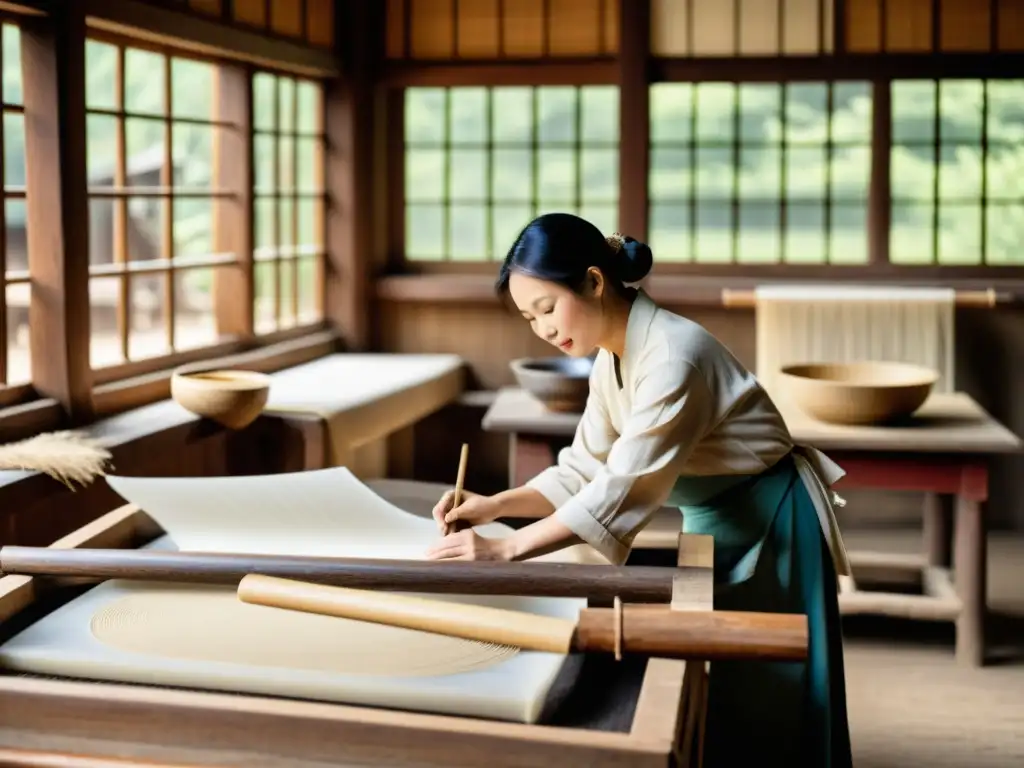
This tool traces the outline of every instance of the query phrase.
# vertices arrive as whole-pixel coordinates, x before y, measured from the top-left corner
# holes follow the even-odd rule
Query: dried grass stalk
[[[112,455],[95,440],[73,431],[58,431],[40,434],[24,440],[0,446],[0,469],[12,469],[38,471],[46,474],[75,491],[74,484],[87,485],[97,477],[105,475]]]

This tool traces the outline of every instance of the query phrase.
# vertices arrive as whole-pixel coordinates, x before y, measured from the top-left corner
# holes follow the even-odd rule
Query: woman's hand
[[[500,505],[493,497],[474,494],[466,491],[462,492],[462,501],[458,507],[453,508],[454,496],[454,490],[448,490],[433,508],[432,515],[442,534],[450,525],[454,531],[455,522],[461,521],[468,526],[474,526],[489,523],[496,519],[500,513]]]
[[[471,528],[447,535],[428,549],[426,556],[428,560],[465,560],[488,561],[508,561],[512,559],[508,539],[494,539],[481,536]]]

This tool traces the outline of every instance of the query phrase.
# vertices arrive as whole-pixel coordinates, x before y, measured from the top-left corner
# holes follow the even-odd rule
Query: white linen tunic
[[[598,352],[590,379],[590,393],[572,444],[559,452],[557,463],[526,483],[556,507],[555,517],[614,564],[625,562],[635,536],[666,501],[678,480],[687,476],[745,476],[761,474],[792,451],[801,476],[814,503],[839,574],[849,574],[849,566],[835,520],[828,488],[844,474],[841,469],[816,450],[794,445],[781,414],[756,379],[723,344],[700,325],[657,306],[643,290],[638,291],[629,314],[622,359],[603,349]]]

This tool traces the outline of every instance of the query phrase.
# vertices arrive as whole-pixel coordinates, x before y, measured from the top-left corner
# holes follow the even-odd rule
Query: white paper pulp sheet
[[[531,722],[540,717],[556,677],[575,674],[579,659],[556,654],[523,651],[488,664],[451,674],[431,675],[325,671],[314,663],[288,664],[252,663],[225,645],[245,646],[245,638],[237,638],[237,610],[262,612],[254,624],[272,626],[293,659],[300,650],[305,658],[330,657],[329,635],[340,632],[339,646],[344,646],[343,620],[245,604],[233,597],[234,588],[111,580],[98,586],[41,619],[0,646],[0,666],[28,673],[245,692]],[[123,499],[142,508],[168,533],[150,546],[183,550],[266,554],[419,559],[438,534],[433,521],[398,508],[363,485],[345,467],[269,476],[209,478],[106,478]],[[103,642],[92,629],[98,616],[118,617],[123,604],[139,615],[162,611],[154,620],[163,631],[178,632],[183,645],[192,649],[187,657]],[[586,600],[500,596],[458,596],[434,594],[431,598],[471,602],[575,620]],[[512,529],[493,523],[478,529],[483,536],[506,536]],[[203,602],[190,617],[183,596]],[[537,559],[576,559],[571,550]],[[177,605],[178,621],[167,621],[168,606]],[[212,600],[231,610],[211,611]]]

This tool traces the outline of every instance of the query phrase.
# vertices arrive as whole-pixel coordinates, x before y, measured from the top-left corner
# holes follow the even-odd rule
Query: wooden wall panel
[[[499,0],[460,0],[458,4],[458,13],[457,26],[458,30],[457,53],[459,57],[474,58],[491,58],[497,56],[501,48],[501,26],[499,16]]]
[[[456,24],[451,12],[453,4],[450,0],[410,0],[408,22],[411,32],[410,36],[411,57],[419,59],[444,59],[451,58],[455,48]]]
[[[928,52],[932,50],[933,36],[932,31],[933,21],[932,16],[933,0],[888,0],[886,11],[885,47],[889,52],[912,53]]]
[[[651,0],[651,46],[655,56],[676,57],[810,56],[834,53],[835,0]],[[986,52],[992,48],[993,14],[997,13],[996,34],[999,50],[1024,51],[1024,0],[845,0],[845,46],[850,53],[930,53],[934,39],[933,8],[939,8],[939,49],[949,53]]]
[[[552,56],[591,56],[602,52],[604,27],[601,17],[606,3],[602,0],[548,0],[548,53]]]
[[[998,14],[997,46],[1000,51],[1024,51],[1024,3],[1019,0],[998,0],[997,10]]]
[[[233,5],[234,20],[238,23],[259,28],[265,28],[267,24],[266,5],[265,0],[234,0]]]
[[[952,52],[985,52],[991,50],[991,9],[988,0],[942,0],[940,4],[940,50]]]
[[[469,59],[490,60],[510,58],[590,58],[616,53],[618,42],[618,0],[458,0],[387,0],[387,57],[392,59],[435,60]]]
[[[779,0],[740,0],[738,11],[743,22],[740,27],[739,51],[740,55],[769,56],[778,54],[780,30]]]
[[[189,6],[194,10],[201,13],[216,17],[222,16],[223,8],[222,0],[189,0]]]
[[[846,43],[849,51],[855,53],[930,53],[933,49],[935,21],[932,14],[938,11],[938,51],[949,53],[983,53],[995,50],[1018,52],[1024,51],[1024,3],[1017,0],[887,0],[846,0]],[[993,36],[993,21],[997,30]]]
[[[516,3],[505,3],[504,14],[502,18],[502,41],[504,54],[509,57],[536,58],[544,56],[544,43],[545,29],[543,0],[522,0]]]
[[[876,53],[882,49],[882,0],[847,0],[845,24],[846,28],[846,50],[851,53]]]
[[[306,0],[307,34],[308,41],[311,45],[328,48],[334,45],[334,0]]]
[[[301,0],[272,0],[270,7],[270,32],[288,37],[301,37],[303,33],[303,9]]]
[[[335,0],[142,0],[152,5],[177,8],[204,18],[215,18],[227,24],[265,32],[275,37],[292,39],[319,48],[331,48],[334,44],[334,12]]]
[[[691,56],[733,57],[740,56],[814,55],[832,52],[833,0],[707,0],[652,0],[651,36],[653,54],[660,56]]]

